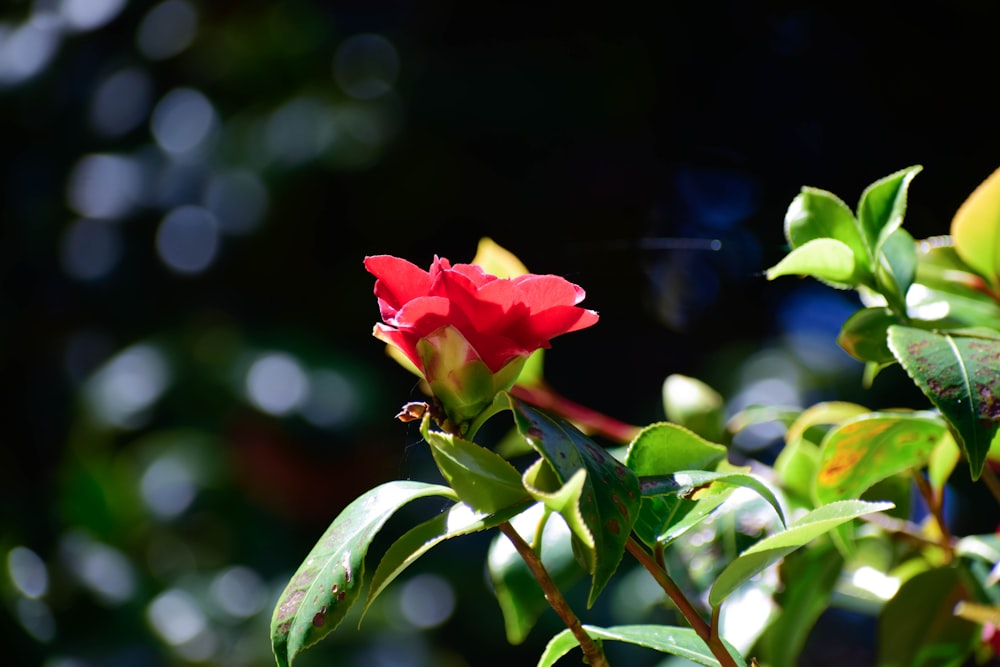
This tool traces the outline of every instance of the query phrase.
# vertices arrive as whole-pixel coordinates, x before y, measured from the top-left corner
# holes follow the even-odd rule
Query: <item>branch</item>
[[[579,620],[549,575],[536,552],[524,540],[508,521],[498,526],[511,542],[540,585],[547,601],[577,640],[584,654],[586,663],[592,667],[610,667],[601,647],[587,634]]]
[[[713,626],[706,622],[681,590],[666,572],[640,544],[630,537],[626,545],[628,550],[650,573],[667,594],[681,613],[698,635],[707,645],[722,667],[740,667],[723,643],[720,636],[713,630]],[[713,614],[713,623],[717,619]]]

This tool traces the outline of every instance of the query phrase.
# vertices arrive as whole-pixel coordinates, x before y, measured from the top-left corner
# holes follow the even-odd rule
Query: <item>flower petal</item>
[[[529,304],[533,313],[538,312],[559,305],[575,305],[584,299],[585,291],[578,286],[559,276],[553,275],[536,275],[528,274],[514,279],[512,282],[516,283],[522,295],[523,300]]]
[[[401,307],[411,300],[429,293],[431,281],[430,274],[408,261],[389,255],[377,255],[364,258],[365,269],[377,277],[374,289],[375,295],[378,299],[383,320],[389,321]]]

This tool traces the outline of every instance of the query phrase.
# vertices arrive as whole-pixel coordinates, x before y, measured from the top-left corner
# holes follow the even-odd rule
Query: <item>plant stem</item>
[[[600,435],[623,444],[629,444],[640,431],[640,427],[625,423],[583,405],[574,402],[559,394],[546,385],[523,386],[516,385],[510,390],[510,394],[535,406],[555,413],[575,423],[586,433]]]
[[[944,549],[948,562],[954,557],[953,540],[943,514],[943,500],[934,490],[926,478],[919,471],[914,471],[913,475],[918,489],[928,506],[930,512],[938,526],[940,536],[939,545]]]
[[[707,645],[722,667],[740,667],[725,646],[717,632],[713,631],[713,626],[706,622],[685,595],[667,573],[640,544],[630,537],[626,545],[628,550],[650,573],[671,599],[680,612],[699,636]],[[717,618],[713,612],[713,625]]]
[[[498,527],[511,542],[540,585],[547,601],[577,640],[585,656],[585,663],[594,667],[610,667],[601,647],[587,634],[579,620],[547,572],[539,556],[512,526],[509,522],[504,522]]]

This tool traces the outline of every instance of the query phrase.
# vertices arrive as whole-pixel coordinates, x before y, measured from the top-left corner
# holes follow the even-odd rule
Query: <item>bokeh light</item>
[[[11,582],[22,595],[28,598],[39,598],[47,594],[49,583],[48,570],[43,560],[32,550],[23,546],[17,546],[9,551],[7,557],[7,567]]]
[[[114,72],[101,81],[95,89],[90,105],[89,114],[90,124],[98,134],[108,137],[117,137],[125,134],[140,126],[146,119],[150,110],[153,92],[153,83],[148,72],[138,67],[128,67]]]
[[[102,602],[110,606],[120,605],[131,599],[136,590],[137,584],[134,566],[120,550],[108,544],[98,541],[78,529],[64,536],[60,544],[60,550],[63,563],[75,576],[79,582],[85,586]]]
[[[159,257],[171,269],[180,274],[195,274],[206,270],[216,258],[220,241],[218,224],[212,214],[202,207],[189,205],[179,207],[169,212],[162,220],[157,230],[156,239],[156,247]]]
[[[334,77],[343,90],[352,97],[362,100],[374,99],[388,93],[394,86],[399,70],[399,56],[393,44],[383,36],[375,34],[359,34],[346,39],[337,49],[334,61]]]
[[[70,276],[79,280],[88,281],[100,279],[112,271],[122,256],[123,246],[118,229],[106,221],[85,218],[73,221],[63,235],[61,259],[64,271]]]
[[[155,61],[164,60],[180,54],[191,44],[197,34],[198,16],[196,8],[190,3],[183,0],[168,0],[150,8],[140,24],[135,39],[137,48],[145,57]]]
[[[108,424],[125,428],[133,428],[140,425],[147,411],[162,394],[170,380],[170,370],[166,358],[158,348],[147,344],[138,344],[124,350],[105,363],[88,382],[84,392],[96,417]]]
[[[141,195],[143,183],[141,168],[134,159],[123,155],[105,154],[94,154],[85,156],[78,161],[70,174],[68,188],[68,203],[79,215],[91,218],[113,219],[122,217],[129,213]]]
[[[204,94],[192,88],[181,87],[171,90],[157,103],[152,113],[151,124],[152,133],[158,144],[164,151],[175,157],[182,158],[203,147],[217,124],[216,113],[212,104]]]
[[[60,4],[60,13],[69,28],[76,31],[89,31],[102,27],[111,21],[124,9],[127,0],[62,0]]]
[[[278,416],[286,415],[297,409],[308,397],[310,392],[309,379],[300,363],[288,353],[275,352],[262,355],[254,361],[247,372],[245,386],[247,396],[251,403],[263,411]]]

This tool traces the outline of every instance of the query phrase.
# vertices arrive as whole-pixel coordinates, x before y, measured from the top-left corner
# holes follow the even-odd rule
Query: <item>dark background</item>
[[[881,408],[921,400],[890,371],[868,392],[860,387],[860,367],[834,346],[837,327],[856,305],[854,297],[791,278],[768,284],[761,273],[783,255],[783,211],[804,183],[834,191],[852,206],[867,183],[913,163],[926,167],[911,188],[907,227],[916,238],[946,233],[952,212],[998,162],[996,3],[971,0],[944,4],[668,2],[654,6],[511,3],[171,2],[197,18],[191,43],[168,56],[150,55],[137,37],[158,4],[129,1],[98,26],[74,27],[56,3],[7,2],[0,10],[0,218],[3,222],[0,298],[4,441],[0,459],[0,552],[25,546],[47,564],[48,588],[28,604],[8,582],[0,637],[17,664],[77,665],[268,664],[266,623],[273,597],[332,517],[352,498],[383,480],[431,475],[416,432],[391,420],[399,404],[419,396],[412,379],[386,359],[369,332],[378,314],[362,258],[388,252],[427,266],[435,254],[467,262],[485,235],[517,254],[533,272],[562,274],[587,289],[586,305],[602,313],[599,326],[556,341],[546,363],[548,381],[572,398],[639,425],[663,418],[658,388],[669,373],[699,375],[733,398],[755,378],[747,365],[764,349],[792,370],[801,402],[837,396]],[[497,664],[531,664],[548,635],[540,628],[525,647],[509,649],[480,567],[486,542],[473,539],[428,558],[430,572],[445,566],[455,579],[459,610],[444,626],[421,634],[377,618],[358,636],[347,626],[315,658],[348,665]],[[178,274],[156,251],[161,220],[179,205],[204,205],[211,177],[235,170],[251,176],[268,201],[254,226],[218,235],[218,252],[202,271]],[[291,355],[301,369],[334,369],[351,391],[324,398],[346,412],[319,425],[294,410],[275,415],[248,401],[244,382],[253,360],[269,352]],[[136,344],[158,350],[167,370],[163,386],[124,423],[102,420],[91,399],[101,391],[93,374]],[[99,154],[134,158],[139,189],[125,209],[96,219],[97,237],[72,235],[85,215],[69,194],[83,158]],[[158,102],[176,88],[197,90],[214,108],[215,128],[199,150],[170,158],[158,146],[151,128]],[[147,621],[150,600],[178,589],[200,603],[215,650],[176,649]],[[196,494],[181,513],[164,518],[144,509],[141,483],[155,459],[176,454],[187,464]],[[122,599],[101,594],[71,565],[78,536],[110,547],[129,564],[134,588]],[[264,600],[256,614],[227,616],[196,594],[234,563],[253,570]],[[147,87],[131,123],[102,129],[94,121],[97,90],[123,68],[139,72]],[[399,60],[396,75],[358,56],[336,75],[337,50],[356,36],[381,35]],[[49,58],[26,75],[13,36],[30,24],[54,38]],[[92,257],[101,242],[115,249],[91,274],[74,273],[66,256]],[[161,569],[152,557],[167,543],[177,546],[178,563]],[[374,656],[372,646],[403,646],[409,658]]]

